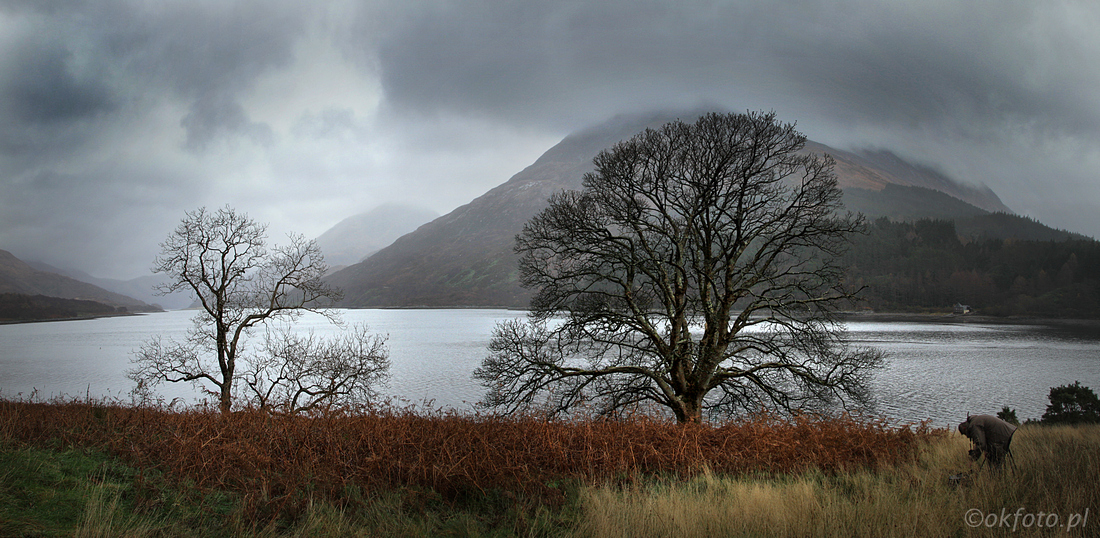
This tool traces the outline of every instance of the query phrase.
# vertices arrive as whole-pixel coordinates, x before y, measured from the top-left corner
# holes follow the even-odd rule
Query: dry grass
[[[1100,483],[1100,426],[1067,427],[1024,426],[1014,440],[1015,463],[999,474],[980,468],[965,457],[969,444],[960,434],[926,438],[917,459],[874,469],[853,469],[842,473],[804,472],[781,477],[734,477],[708,472],[684,482],[663,481],[620,488],[605,485],[585,490],[579,504],[584,508],[578,534],[590,536],[919,536],[926,537],[980,535],[1046,536],[1055,533],[1073,536],[1100,536]],[[1055,529],[1038,527],[1040,511],[1045,523],[1053,522],[1051,512],[1058,515]],[[948,479],[953,475],[966,475],[961,484]],[[968,510],[975,510],[971,525],[966,520]]]
[[[143,473],[203,492],[229,491],[238,497],[226,535],[269,535],[392,534],[423,536],[447,532],[471,534],[502,523],[505,534],[608,536],[955,536],[1000,534],[1096,536],[1100,527],[1100,427],[1022,427],[1014,440],[1015,464],[996,474],[966,459],[967,441],[957,434],[917,427],[892,427],[880,422],[804,416],[786,420],[764,416],[719,426],[679,425],[644,417],[620,421],[552,421],[530,416],[507,418],[389,408],[362,414],[335,413],[313,417],[285,417],[246,412],[226,416],[202,410],[175,411],[81,402],[39,403],[0,401],[0,440],[30,446],[81,447],[112,453]],[[118,508],[118,493],[104,488],[88,504],[78,535],[158,535],[181,524],[159,523],[154,486],[139,517]],[[522,514],[496,523],[484,520],[484,513],[509,506],[517,498],[536,503],[517,507]],[[482,503],[482,511],[439,509],[464,498]],[[1037,527],[1037,513],[1058,514],[1057,529]],[[966,525],[967,510],[978,510],[977,529]],[[988,514],[996,515],[995,529],[984,527]],[[1003,508],[1010,526],[999,528]],[[561,512],[548,513],[545,506],[562,506]]]
[[[154,469],[172,481],[239,493],[257,517],[302,513],[312,499],[343,503],[349,490],[368,492],[401,490],[413,495],[450,499],[488,493],[523,496],[555,504],[565,501],[562,484],[631,484],[645,477],[660,476],[682,479],[707,471],[721,476],[754,473],[793,473],[815,468],[823,472],[889,466],[912,460],[920,440],[935,434],[922,428],[891,427],[881,422],[801,417],[785,421],[769,416],[718,426],[676,424],[644,417],[620,421],[552,421],[529,416],[511,418],[389,408],[362,414],[333,413],[314,417],[285,417],[246,411],[226,416],[203,410],[181,411],[79,402],[40,403],[0,401],[0,436],[30,444],[90,447],[107,451],[139,469]]]

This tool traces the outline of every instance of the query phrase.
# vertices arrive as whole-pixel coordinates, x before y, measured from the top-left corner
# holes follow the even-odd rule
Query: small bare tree
[[[384,336],[371,334],[366,326],[358,326],[333,339],[323,339],[312,331],[302,334],[287,329],[270,331],[265,334],[264,353],[258,354],[244,369],[242,379],[248,388],[251,404],[256,407],[291,414],[296,414],[328,407],[352,407],[371,400],[375,395],[374,387],[387,379],[389,364]]]
[[[838,400],[859,404],[868,400],[867,375],[883,359],[878,351],[849,349],[833,313],[855,296],[841,287],[842,268],[835,262],[849,235],[862,229],[862,218],[841,212],[841,197],[830,157],[799,154],[806,140],[792,125],[777,123],[774,114],[707,114],[692,125],[677,121],[646,131],[599,154],[580,191],[566,191],[552,197],[546,209],[531,219],[516,239],[523,285],[536,290],[529,319],[504,322],[497,326],[486,358],[475,374],[489,390],[482,404],[510,411],[538,404],[560,413],[582,404],[608,415],[647,402],[668,408],[680,422],[701,421],[704,410],[723,413],[764,407],[791,410]]]
[[[338,323],[338,319],[328,307],[341,298],[341,293],[320,280],[328,268],[316,243],[292,234],[288,245],[267,248],[266,227],[227,206],[211,213],[204,208],[187,213],[179,226],[166,238],[152,271],[167,275],[171,281],[157,289],[163,294],[184,290],[193,294],[201,307],[184,342],[154,338],[137,352],[127,376],[146,389],[162,382],[192,382],[217,398],[222,413],[232,410],[234,382],[246,353],[246,339],[255,326],[272,321],[293,321],[303,312],[317,312]],[[377,380],[376,371],[387,362],[382,342],[370,339],[360,330],[347,340],[324,347],[311,340],[305,351],[338,353],[310,368],[361,382]],[[276,357],[257,362],[247,370],[254,379],[261,375],[257,367],[295,371],[297,358],[282,349]],[[330,398],[321,394],[326,388],[341,391],[349,382],[322,384],[302,380],[311,387],[313,400]],[[280,383],[294,381],[274,373]],[[275,390],[265,385],[266,394],[273,395]]]

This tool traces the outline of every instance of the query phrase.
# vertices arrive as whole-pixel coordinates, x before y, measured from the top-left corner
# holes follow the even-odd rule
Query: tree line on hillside
[[[964,304],[983,314],[999,316],[1020,315],[1071,318],[1100,318],[1100,242],[1087,239],[1048,241],[989,238],[961,239],[953,221],[928,219],[911,222],[897,222],[881,218],[869,223],[867,234],[853,237],[853,246],[844,256],[849,284],[864,288],[863,295],[871,309],[890,311],[941,311],[957,303]]]
[[[50,320],[113,315],[127,313],[127,308],[123,306],[117,307],[89,300],[68,299],[38,295],[32,295],[9,293],[1,293],[0,298],[0,322]]]

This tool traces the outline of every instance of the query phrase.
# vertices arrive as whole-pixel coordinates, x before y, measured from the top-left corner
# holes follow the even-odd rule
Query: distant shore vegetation
[[[856,236],[844,260],[848,268],[846,277],[851,285],[863,287],[864,306],[879,312],[950,312],[953,304],[967,305],[976,314],[1000,317],[1030,317],[1092,319],[1100,318],[1100,242],[1091,239],[1043,240],[1004,239],[981,234],[962,237],[951,220],[918,220],[914,222],[898,222],[882,218],[872,222],[866,235]]]
[[[38,295],[32,295],[9,293],[1,293],[0,298],[0,323],[13,323],[33,321],[47,321],[71,319],[80,319],[133,314],[124,306],[113,306],[90,300],[68,299]]]

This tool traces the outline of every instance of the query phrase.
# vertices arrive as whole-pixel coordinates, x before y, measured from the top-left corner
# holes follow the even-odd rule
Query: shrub
[[[1089,387],[1080,385],[1079,381],[1075,381],[1072,385],[1065,385],[1051,388],[1048,396],[1050,403],[1042,417],[1042,422],[1053,424],[1067,424],[1100,423],[1100,401],[1097,396]]]
[[[1009,423],[1014,425],[1019,426],[1020,424],[1015,411],[1007,406],[1003,406],[1002,410],[997,413],[997,417]]]

